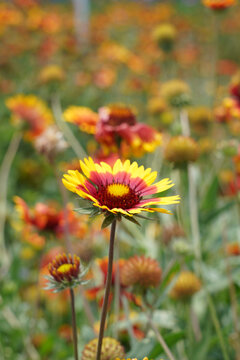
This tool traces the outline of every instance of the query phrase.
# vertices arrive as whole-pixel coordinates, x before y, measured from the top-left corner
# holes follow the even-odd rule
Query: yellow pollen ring
[[[72,264],[63,264],[59,267],[58,267],[57,271],[63,274],[67,273],[73,266]]]
[[[122,197],[128,194],[129,192],[129,187],[127,185],[123,184],[111,184],[107,186],[107,192],[111,195],[115,197]]]

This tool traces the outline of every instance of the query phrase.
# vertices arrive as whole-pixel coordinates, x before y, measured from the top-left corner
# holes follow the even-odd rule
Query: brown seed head
[[[161,281],[161,277],[162,271],[157,261],[153,259],[142,256],[134,256],[126,261],[121,271],[121,281],[123,285],[128,286],[135,285],[139,285],[145,288],[153,286],[153,287],[157,287]]]
[[[114,360],[117,358],[124,358],[124,350],[120,343],[115,339],[108,337],[103,338],[101,353],[101,360]],[[98,339],[94,339],[91,341],[84,347],[81,360],[94,360],[96,359],[97,349]]]

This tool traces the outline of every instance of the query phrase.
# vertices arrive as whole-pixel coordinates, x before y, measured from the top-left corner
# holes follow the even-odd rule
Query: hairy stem
[[[101,356],[102,341],[103,341],[105,327],[105,323],[107,315],[110,291],[112,279],[113,258],[114,256],[114,245],[116,226],[116,218],[112,223],[111,227],[110,242],[109,246],[108,267],[106,285],[103,304],[101,317],[99,334],[97,351],[96,360],[100,360]]]
[[[70,289],[71,306],[72,316],[72,324],[73,336],[74,354],[75,360],[78,360],[78,349],[77,334],[76,317],[75,308],[75,304],[74,293],[73,289]]]

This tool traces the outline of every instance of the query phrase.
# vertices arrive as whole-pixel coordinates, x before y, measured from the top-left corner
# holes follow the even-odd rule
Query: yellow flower
[[[78,106],[69,106],[64,113],[64,117],[66,121],[73,123],[78,126],[79,126],[80,130],[81,130],[87,133],[94,134],[96,129],[96,125],[98,121],[98,114],[91,110],[90,108]]]
[[[188,162],[192,162],[196,161],[199,155],[199,149],[198,145],[195,140],[189,137],[183,136],[179,135],[181,136],[176,136],[172,137],[166,146],[164,155],[166,160],[167,160],[176,164],[174,165],[180,165],[184,164]]]
[[[163,24],[156,27],[153,32],[153,38],[158,44],[162,49],[164,51],[168,52],[172,50],[173,45],[176,38],[176,34],[177,34],[175,27],[170,24],[166,23],[167,24]]]
[[[157,176],[157,172],[152,172],[150,168],[145,170],[143,166],[139,166],[135,161],[131,164],[129,160],[122,162],[119,158],[115,163],[113,167],[104,162],[97,164],[89,157],[80,162],[83,175],[77,171],[70,170],[64,175],[63,182],[66,188],[71,191],[78,194],[82,198],[91,202],[93,206],[106,213],[111,213],[115,215],[134,216],[144,211],[151,212],[155,211],[169,214],[169,211],[161,208],[150,207],[154,205],[165,205],[178,203],[180,198],[178,196],[153,197],[157,193],[162,192],[172,187],[173,185],[170,179],[166,178],[154,184],[153,183]],[[147,200],[144,196],[148,196]]]
[[[42,83],[47,83],[53,81],[63,81],[65,76],[63,69],[60,66],[56,65],[46,65],[40,72],[39,77],[39,81]]]
[[[198,277],[193,273],[189,271],[182,271],[179,275],[173,288],[170,294],[172,298],[185,300],[191,298],[195,293],[199,291],[201,287],[201,283]]]

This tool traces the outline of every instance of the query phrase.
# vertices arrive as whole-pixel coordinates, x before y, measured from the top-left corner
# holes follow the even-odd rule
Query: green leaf
[[[139,226],[141,226],[141,224],[133,217],[128,216],[124,215],[123,215],[125,219]]]
[[[94,217],[100,214],[101,214],[101,212],[99,208],[93,208],[90,214],[90,217]]]
[[[153,221],[157,219],[147,217],[139,214],[138,214],[133,215],[142,219],[149,220]]]
[[[114,214],[110,214],[106,216],[102,224],[101,228],[103,229],[109,226],[110,225],[111,225],[115,218],[115,215]]]
[[[229,209],[233,206],[235,202],[233,201],[231,202],[229,202],[221,207],[218,208],[212,211],[206,212],[200,216],[200,220],[203,224],[207,224],[214,220],[222,213]]]
[[[210,185],[207,190],[202,202],[201,208],[203,209],[201,210],[209,210],[215,206],[217,199],[217,198],[219,191],[219,181],[217,177],[218,176],[215,176],[212,181]]]
[[[92,213],[93,209],[92,207],[81,207],[73,210],[81,214],[85,214],[90,215]]]

